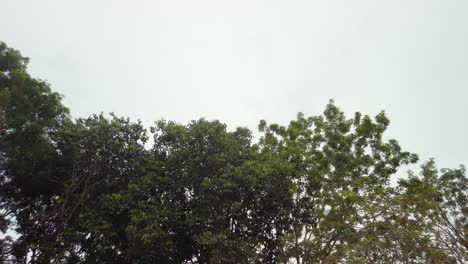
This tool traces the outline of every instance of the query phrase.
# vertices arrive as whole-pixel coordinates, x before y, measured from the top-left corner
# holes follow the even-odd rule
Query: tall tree
[[[261,174],[270,180],[270,184],[261,203],[266,205],[260,209],[271,208],[271,211],[259,212],[259,220],[268,219],[263,230],[269,230],[268,238],[274,238],[275,243],[269,242],[261,249],[269,251],[270,258],[274,257],[274,261],[287,263],[292,257],[298,263],[335,262],[340,260],[347,245],[356,239],[358,229],[362,226],[369,213],[366,209],[381,206],[381,196],[386,193],[390,177],[403,165],[417,161],[417,155],[402,151],[395,140],[383,141],[382,136],[390,122],[382,112],[373,120],[367,116],[362,117],[360,113],[356,113],[354,118],[348,119],[331,101],[322,116],[306,118],[301,114],[286,127],[274,124],[268,126],[263,120],[259,126],[264,135],[259,142],[262,158],[257,166],[262,166]]]
[[[408,179],[404,179],[399,182],[401,191],[402,205],[402,209],[410,214],[411,218],[417,220],[423,228],[421,232],[423,236],[427,237],[427,249],[429,256],[431,253],[445,256],[448,263],[466,263],[468,260],[468,180],[465,169],[463,166],[458,169],[444,169],[440,171],[436,168],[434,160],[430,160],[421,166],[421,171],[419,176],[411,173]]]
[[[62,178],[55,171],[58,154],[54,146],[53,136],[69,118],[67,108],[62,105],[60,95],[52,91],[46,82],[32,78],[26,71],[28,60],[17,51],[0,42],[0,178],[0,210],[3,224],[14,219],[16,223],[16,231],[20,234],[27,232],[28,224],[32,214],[43,210],[50,205],[51,197],[60,191]],[[15,245],[14,252],[20,259],[25,257],[24,245]]]
[[[242,209],[239,205],[242,198],[241,183],[234,171],[249,158],[251,134],[247,129],[240,128],[233,132],[226,132],[226,125],[216,121],[208,121],[201,119],[186,126],[171,122],[160,121],[154,129],[155,135],[155,144],[153,149],[155,166],[151,178],[142,185],[147,195],[139,195],[145,202],[140,204],[133,210],[132,227],[132,237],[149,245],[158,245],[171,253],[170,262],[196,261],[200,263],[245,263],[253,246],[249,244],[250,238],[241,224]],[[153,225],[145,221],[158,221],[160,228],[150,229]],[[160,239],[169,239],[170,243],[163,243]],[[152,237],[157,240],[148,240],[147,237]],[[148,217],[148,212],[154,212]]]
[[[130,209],[116,200],[123,192],[128,191],[128,185],[136,182],[145,175],[148,153],[143,147],[147,139],[146,132],[140,122],[134,123],[124,118],[120,118],[112,115],[110,119],[106,118],[102,115],[95,115],[85,119],[79,119],[63,128],[56,140],[58,150],[61,154],[62,167],[60,168],[67,180],[52,212],[56,220],[54,224],[57,232],[55,239],[58,244],[53,247],[60,250],[55,252],[54,259],[58,261],[64,260],[69,263],[68,256],[80,257],[83,262],[121,262],[129,261],[125,253],[128,246],[128,240],[125,230],[130,219]]]

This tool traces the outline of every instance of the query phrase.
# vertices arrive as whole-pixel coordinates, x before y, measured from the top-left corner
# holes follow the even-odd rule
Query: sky
[[[49,81],[53,90],[65,95],[64,100],[74,117],[86,117],[94,113],[111,113],[141,120],[147,127],[162,118],[183,123],[200,118],[219,119],[230,127],[246,126],[255,132],[260,119],[286,124],[300,112],[310,115],[321,114],[330,98],[351,117],[356,111],[374,116],[384,109],[391,121],[386,137],[398,139],[403,149],[419,154],[422,161],[434,157],[439,167],[454,168],[461,164],[468,165],[468,15],[468,0],[362,0],[285,1],[267,0],[172,0],[168,1],[146,0],[86,0],[74,1],[52,0],[0,0],[0,39],[30,58],[29,70],[32,76]]]

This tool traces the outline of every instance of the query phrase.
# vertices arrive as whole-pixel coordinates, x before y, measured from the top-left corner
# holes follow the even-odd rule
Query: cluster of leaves
[[[411,174],[393,186],[390,182],[402,166],[417,162],[417,155],[402,150],[397,141],[382,139],[390,122],[383,112],[374,118],[358,113],[349,118],[331,101],[321,116],[306,117],[301,113],[287,126],[259,122],[260,139],[254,144],[250,130],[243,127],[229,132],[224,123],[202,119],[183,125],[174,122],[160,121],[149,131],[155,141],[151,148],[144,148],[149,136],[142,124],[112,115],[108,117],[101,115],[72,120],[57,93],[52,92],[46,82],[32,78],[26,71],[28,60],[17,51],[0,42],[0,231],[14,233],[16,237],[4,236],[0,241],[0,262],[6,263],[305,263],[463,263],[467,260],[468,238],[468,181],[464,168],[437,171],[433,160],[423,164],[420,175]]]

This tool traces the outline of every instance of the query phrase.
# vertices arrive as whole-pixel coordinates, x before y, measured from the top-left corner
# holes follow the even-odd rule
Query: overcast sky
[[[387,137],[396,138],[405,149],[419,154],[423,160],[433,156],[440,167],[454,167],[468,162],[468,1],[434,0],[307,1],[239,0],[142,1],[92,0],[69,1],[57,0],[1,0],[0,19],[0,39],[30,58],[30,72],[35,77],[48,80],[54,90],[66,96],[64,100],[75,118],[101,112],[111,112],[141,120],[148,125],[161,118],[185,123],[197,118],[220,119],[231,127],[247,126],[254,131],[260,119],[285,124],[301,111],[308,115],[320,114],[331,97],[350,116],[356,111],[373,115],[384,109],[392,121]]]

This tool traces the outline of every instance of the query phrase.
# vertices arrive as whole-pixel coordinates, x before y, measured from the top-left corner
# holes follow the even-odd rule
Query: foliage
[[[433,160],[424,163],[419,174],[409,173],[408,177],[401,177],[396,185],[390,183],[403,166],[417,162],[417,155],[403,150],[395,139],[385,140],[385,132],[390,122],[383,111],[373,117],[357,113],[349,119],[331,100],[322,115],[307,117],[301,113],[286,126],[259,121],[260,139],[253,143],[252,133],[246,127],[229,131],[221,121],[196,120],[185,125],[160,119],[150,130],[154,146],[146,146],[149,135],[141,123],[113,115],[94,115],[87,118],[71,119],[60,95],[52,91],[46,82],[32,78],[27,72],[28,59],[4,43],[0,43],[0,231],[14,234],[0,239],[0,263],[305,263],[467,263],[468,235],[468,181],[464,167],[438,170]]]

